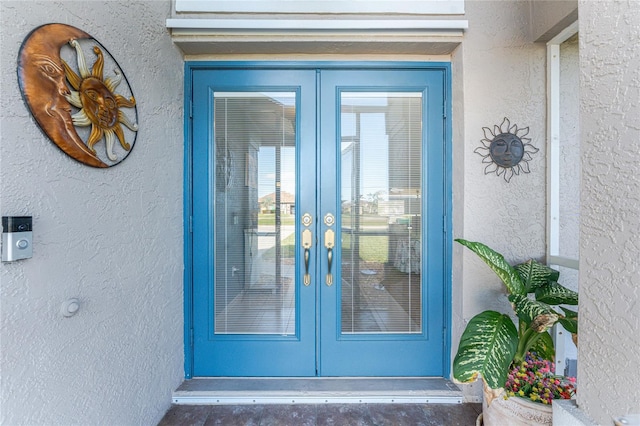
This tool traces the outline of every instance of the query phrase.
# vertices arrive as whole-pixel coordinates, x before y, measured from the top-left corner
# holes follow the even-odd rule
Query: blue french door
[[[446,315],[448,266],[445,98],[446,67],[411,69],[372,69],[244,67],[195,67],[192,71],[192,234],[192,302],[187,302],[192,312],[193,339],[186,353],[192,356],[192,376],[442,376],[447,374]]]

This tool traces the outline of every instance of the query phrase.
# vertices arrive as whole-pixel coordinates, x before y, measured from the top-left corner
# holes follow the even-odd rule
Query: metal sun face
[[[492,160],[498,165],[504,167],[512,167],[518,164],[522,160],[524,153],[524,145],[520,138],[510,133],[496,135],[496,137],[491,141],[489,149]]]
[[[76,50],[78,74],[64,61],[62,62],[67,79],[74,90],[66,97],[70,104],[80,109],[72,117],[74,127],[90,127],[91,131],[86,143],[88,148],[95,154],[97,150],[93,147],[104,138],[106,155],[110,162],[117,163],[121,160],[115,150],[118,142],[125,157],[131,149],[131,144],[126,140],[123,125],[135,134],[138,129],[137,123],[131,122],[123,112],[121,108],[135,108],[136,102],[133,96],[127,98],[116,93],[115,90],[124,78],[118,69],[114,70],[115,76],[105,78],[103,72],[105,57],[103,50],[95,44],[93,49],[96,59],[91,70],[87,65],[84,52],[78,40],[71,40],[68,44]]]
[[[103,82],[95,78],[85,78],[80,85],[80,96],[81,102],[86,114],[91,122],[104,130],[110,129],[117,124],[118,108],[116,100],[114,96],[108,89]]]
[[[529,132],[529,127],[519,128],[516,124],[512,125],[508,119],[505,117],[500,126],[495,125],[493,130],[487,127],[483,127],[485,137],[481,141],[483,146],[477,148],[473,151],[483,157],[482,163],[487,164],[484,170],[485,174],[496,173],[497,176],[502,176],[508,183],[513,176],[521,173],[530,173],[528,161],[532,160],[531,154],[538,152],[539,149],[530,144],[531,139],[525,137]]]

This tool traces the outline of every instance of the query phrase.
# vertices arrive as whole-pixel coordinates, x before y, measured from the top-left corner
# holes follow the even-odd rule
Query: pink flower
[[[554,364],[539,357],[534,353],[528,353],[525,358],[525,361],[517,365],[512,365],[512,369],[505,384],[506,395],[510,397],[519,396],[538,402],[546,404],[551,404],[554,399],[571,399],[575,393],[576,378],[566,378],[554,375]]]

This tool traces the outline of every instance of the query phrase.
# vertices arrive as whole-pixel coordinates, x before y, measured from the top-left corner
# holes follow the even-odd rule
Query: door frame
[[[186,61],[184,71],[184,167],[183,212],[184,270],[183,286],[184,296],[184,359],[185,379],[193,378],[193,333],[194,327],[193,306],[193,223],[193,106],[192,85],[193,71],[211,69],[251,69],[255,70],[292,69],[306,69],[310,70],[325,69],[363,70],[367,69],[386,70],[441,70],[444,74],[444,97],[443,114],[445,138],[444,142],[444,175],[445,213],[443,219],[444,246],[443,251],[445,255],[442,261],[444,284],[443,317],[444,324],[443,371],[445,379],[450,376],[451,352],[452,288],[452,128],[452,106],[451,102],[452,84],[450,62],[410,62],[382,61],[360,62],[332,61],[306,61],[302,62],[276,61]]]

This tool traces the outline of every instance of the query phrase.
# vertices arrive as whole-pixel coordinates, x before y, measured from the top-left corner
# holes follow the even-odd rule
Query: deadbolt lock
[[[334,217],[331,213],[327,213],[324,218],[324,222],[327,226],[331,226],[335,223],[335,219]]]
[[[306,227],[310,226],[312,223],[312,217],[309,213],[305,213],[302,217],[302,224]]]

